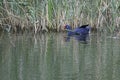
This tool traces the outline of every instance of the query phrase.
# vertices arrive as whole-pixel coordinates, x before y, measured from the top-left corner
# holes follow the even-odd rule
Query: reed
[[[10,0],[12,1],[4,0],[0,0],[0,25],[1,29],[6,30],[6,28],[10,28],[11,29],[7,32],[16,32],[14,33],[23,32],[32,32],[35,34],[42,31],[49,31],[53,30],[57,31],[61,31],[64,24],[69,24],[74,28],[79,25],[86,24],[90,24],[92,27],[102,31],[108,31],[112,33],[113,32],[117,29],[119,29],[120,23],[120,1],[118,0],[89,0],[47,0]]]

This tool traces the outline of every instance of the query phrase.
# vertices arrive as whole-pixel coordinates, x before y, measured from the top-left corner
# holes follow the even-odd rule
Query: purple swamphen
[[[64,28],[67,32],[67,37],[65,39],[66,41],[70,41],[70,38],[73,37],[77,40],[83,43],[87,43],[87,41],[89,38],[89,34],[91,27],[88,25],[83,25],[76,28],[72,30],[72,27],[69,25],[65,25]]]
[[[72,27],[69,25],[65,25],[64,28],[68,33],[68,36],[77,35],[85,35],[89,34],[91,27],[88,25],[84,25],[77,27],[73,30],[72,31]]]

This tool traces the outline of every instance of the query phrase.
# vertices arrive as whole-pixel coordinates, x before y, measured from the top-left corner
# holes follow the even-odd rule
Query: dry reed
[[[7,28],[8,27],[9,27],[11,32],[16,32],[14,33],[29,31],[27,32],[31,32],[31,31],[36,34],[37,33],[41,31],[49,31],[53,30],[57,31],[61,31],[62,28],[64,24],[69,24],[74,28],[79,25],[85,24],[89,24],[94,28],[101,30],[102,30],[106,29],[107,31],[114,32],[115,28],[119,29],[120,23],[120,1],[118,0],[95,0],[97,1],[91,0],[92,1],[86,0],[39,0],[25,0],[27,1],[19,0],[21,1],[17,0],[10,1],[4,0],[0,2],[0,22],[0,26],[3,30]],[[7,27],[6,26],[7,24]]]

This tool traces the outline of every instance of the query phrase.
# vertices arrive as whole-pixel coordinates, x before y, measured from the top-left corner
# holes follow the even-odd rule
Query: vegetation
[[[114,30],[119,30],[120,22],[120,0],[0,0],[0,30],[5,30],[9,32],[13,32],[17,33],[22,32],[33,32],[36,34],[37,32],[46,31],[56,30],[57,31],[61,31],[63,25],[66,24],[70,24],[73,28],[77,26],[77,25],[88,24],[89,24],[94,28],[101,30],[106,30],[112,32],[116,31]]]

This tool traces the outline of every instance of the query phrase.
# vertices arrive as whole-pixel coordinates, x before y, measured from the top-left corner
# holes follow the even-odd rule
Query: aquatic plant
[[[32,32],[36,34],[37,32],[44,31],[49,31],[53,30],[57,31],[61,31],[62,28],[61,27],[65,24],[69,24],[74,28],[79,25],[88,24],[90,24],[92,27],[101,31],[106,31],[113,32],[117,29],[119,29],[120,23],[120,1],[118,0],[77,0],[0,0],[0,25],[1,29],[6,30],[6,24],[8,28],[9,27],[11,32],[19,33],[20,32]]]

